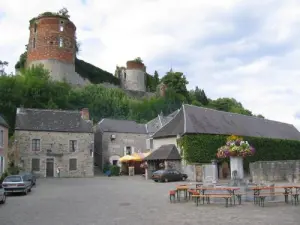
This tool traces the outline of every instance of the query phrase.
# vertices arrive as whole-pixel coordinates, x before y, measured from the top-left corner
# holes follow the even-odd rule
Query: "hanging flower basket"
[[[217,154],[217,158],[221,158],[238,157],[243,157],[252,156],[255,154],[255,150],[252,146],[251,147],[247,141],[245,141],[240,137],[232,135],[233,136],[228,137],[226,144],[218,149]]]

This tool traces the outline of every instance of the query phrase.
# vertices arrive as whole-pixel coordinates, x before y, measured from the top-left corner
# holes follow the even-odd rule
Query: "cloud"
[[[100,0],[60,0],[46,1],[28,0],[28,9],[23,6],[20,0],[2,0],[0,12],[0,29],[4,35],[0,35],[0,59],[9,61],[10,65],[7,71],[13,71],[13,67],[28,41],[28,21],[33,17],[44,11],[57,11],[63,7],[68,7],[72,21],[77,25],[77,35],[81,45],[81,51],[79,57],[103,69],[113,72],[116,65],[124,65],[127,60],[140,56],[146,63],[148,72],[152,73],[157,69],[161,76],[172,67],[176,70],[184,72],[190,82],[189,89],[197,86],[204,88],[210,98],[227,97],[233,97],[255,113],[261,113],[267,118],[295,124],[300,129],[300,120],[295,118],[299,109],[298,100],[300,96],[298,85],[300,78],[300,66],[298,62],[300,55],[299,27],[300,23],[300,2],[295,0],[282,1],[278,0],[247,0],[243,1],[233,0],[212,1],[206,0],[194,0],[178,1],[175,5],[173,0],[112,0],[108,1]]]

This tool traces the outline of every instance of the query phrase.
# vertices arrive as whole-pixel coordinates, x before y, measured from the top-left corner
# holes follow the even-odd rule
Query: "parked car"
[[[32,186],[35,186],[36,184],[36,175],[31,172],[20,172],[19,175],[28,175],[30,180],[31,180],[32,184]]]
[[[26,195],[27,195],[28,192],[31,192],[32,185],[32,181],[30,176],[27,174],[23,175],[11,175],[6,177],[3,182],[2,185],[6,193],[22,193]]]
[[[172,169],[167,169],[169,170],[159,170],[154,172],[152,176],[152,179],[156,182],[160,181],[161,182],[178,181],[186,180],[188,178],[187,174],[184,174],[176,170]]]
[[[6,194],[4,189],[1,185],[0,188],[0,204],[4,204],[6,201]]]

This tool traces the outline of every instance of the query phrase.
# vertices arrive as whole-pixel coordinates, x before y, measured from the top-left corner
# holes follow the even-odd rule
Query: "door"
[[[46,177],[54,177],[54,159],[52,158],[47,158],[46,165]]]

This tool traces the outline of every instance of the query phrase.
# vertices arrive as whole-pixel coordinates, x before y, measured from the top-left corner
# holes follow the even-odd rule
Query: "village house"
[[[8,129],[9,127],[7,123],[1,115],[0,116],[0,175],[6,170],[8,161],[7,150],[8,152]]]
[[[168,123],[152,135],[153,141],[154,149],[158,148],[162,145],[169,144],[173,144],[177,145],[177,139],[183,135],[198,134],[232,135],[233,134],[241,136],[272,138],[277,139],[300,140],[300,133],[293,125],[285,123],[274,121],[252,116],[248,116],[211,109],[190,105],[184,104],[174,118]]]
[[[252,116],[247,116],[239,114],[226,112],[190,105],[184,104],[172,120],[167,123],[150,137],[153,138],[153,149],[157,150],[161,148],[161,146],[171,145],[175,145],[180,153],[180,148],[177,143],[177,140],[184,135],[204,134],[219,135],[235,135],[249,137],[256,137],[291,140],[300,140],[300,133],[293,125],[289,124],[265,119]],[[189,173],[185,164],[181,167],[187,173]]]
[[[145,124],[139,124],[134,121],[124,120],[110,119],[106,118],[101,120],[95,127],[95,163],[99,168],[103,169],[106,163],[114,165],[120,165],[119,159],[125,155],[129,155],[140,152],[143,153],[153,149],[153,140],[149,137],[153,134],[174,117],[178,111],[176,110],[175,112],[167,116],[163,116],[163,113],[160,114],[152,120]]]
[[[25,171],[32,171],[42,177],[91,177],[94,175],[93,160],[93,144],[94,139],[92,123],[89,119],[89,112],[87,108],[80,111],[72,111],[45,109],[34,109],[18,108],[16,116],[15,135],[15,140],[14,147],[19,152],[21,164]]]

